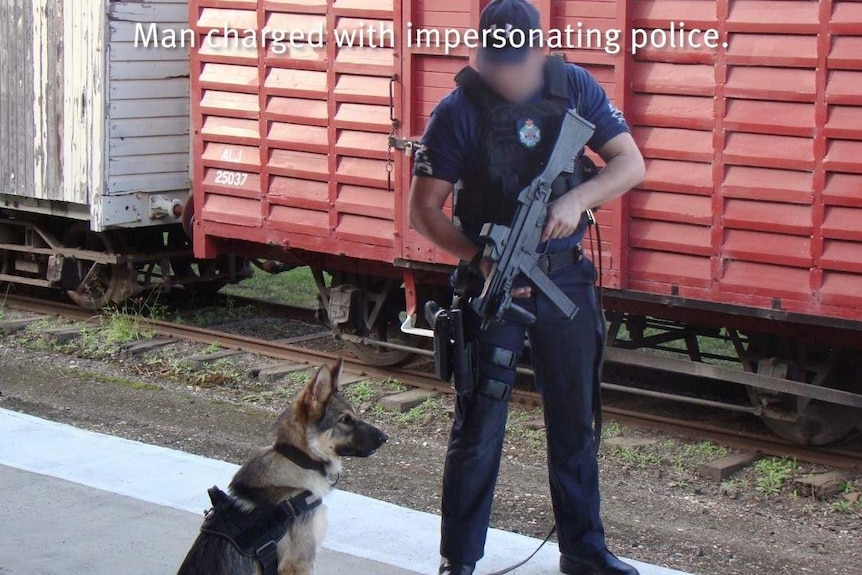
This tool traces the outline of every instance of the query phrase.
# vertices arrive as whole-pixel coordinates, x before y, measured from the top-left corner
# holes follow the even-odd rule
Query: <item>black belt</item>
[[[583,247],[580,242],[576,245],[563,251],[552,253],[547,253],[540,256],[537,261],[537,267],[547,274],[552,273],[557,270],[579,263],[583,258]]]

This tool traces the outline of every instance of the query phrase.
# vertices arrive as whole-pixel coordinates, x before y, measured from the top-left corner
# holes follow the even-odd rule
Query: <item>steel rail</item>
[[[286,361],[310,364],[343,359],[346,370],[362,375],[379,378],[397,377],[404,385],[446,393],[455,393],[448,384],[439,380],[432,374],[413,369],[372,366],[357,358],[236,334],[183,324],[147,319],[147,328],[160,336],[209,345],[216,343],[221,347]],[[648,414],[605,405],[603,413],[625,424],[679,434],[686,437],[712,441],[737,449],[760,452],[766,455],[794,458],[798,460],[837,468],[862,470],[862,452],[797,445],[777,437],[737,431],[693,421]],[[61,316],[65,318],[94,323],[99,320],[99,316],[74,305],[53,301],[10,295],[0,305],[37,314]],[[530,407],[541,405],[540,396],[535,392],[515,389],[511,401]],[[606,388],[616,390],[622,386],[603,384]],[[649,392],[651,396],[662,397],[667,394]],[[700,404],[718,403],[701,400]]]

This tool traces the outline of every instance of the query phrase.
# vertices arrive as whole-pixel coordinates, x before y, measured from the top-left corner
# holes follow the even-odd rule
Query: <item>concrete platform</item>
[[[0,484],[4,487],[0,505],[0,574],[49,575],[53,574],[124,575],[174,573],[198,532],[203,510],[208,507],[207,488],[215,484],[226,487],[237,466],[224,462],[92,432],[6,410],[0,410]],[[408,575],[436,573],[439,517],[338,490],[328,500],[330,523],[317,571],[320,575]],[[498,570],[529,555],[540,542],[536,539],[492,529],[478,574]],[[526,565],[512,572],[517,575],[557,574],[558,552],[556,545],[548,544]],[[634,562],[643,575],[686,575],[676,571]]]

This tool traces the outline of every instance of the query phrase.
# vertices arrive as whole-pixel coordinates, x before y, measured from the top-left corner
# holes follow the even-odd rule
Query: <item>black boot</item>
[[[439,575],[473,575],[475,567],[475,564],[471,564],[451,563],[448,559],[443,559],[439,571]]]
[[[561,555],[560,562],[560,571],[566,575],[639,575],[639,572],[633,567],[625,563],[619,559],[609,551],[607,550],[588,556],[579,556]]]

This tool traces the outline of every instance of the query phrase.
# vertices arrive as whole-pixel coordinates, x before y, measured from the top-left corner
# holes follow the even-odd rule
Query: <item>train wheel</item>
[[[80,307],[95,310],[103,308],[116,298],[127,286],[122,268],[114,264],[104,264],[86,260],[67,258],[64,262],[62,278],[63,285],[67,287],[67,296]],[[97,251],[111,254],[115,253],[114,245],[107,233],[98,233],[90,231],[86,223],[81,222],[72,225],[63,236],[63,244],[68,247]]]
[[[810,445],[826,445],[847,440],[862,430],[862,410],[852,407],[748,387],[748,394],[752,404],[764,408],[760,418],[776,434],[795,443]],[[848,350],[825,350],[819,353],[802,346],[793,355],[786,354],[782,357],[764,357],[758,360],[756,367],[758,373],[849,391],[858,391],[862,377],[862,360]]]
[[[407,347],[416,347],[416,338],[400,332],[401,314],[405,307],[403,291],[395,280],[348,274],[337,274],[333,277],[332,288],[326,290],[329,318],[337,332],[341,333],[348,349],[368,364],[376,366],[394,366],[405,362],[414,356],[413,350],[390,347],[385,344]],[[364,343],[350,340],[354,338],[362,338],[380,343]],[[316,274],[319,288],[322,274]]]

